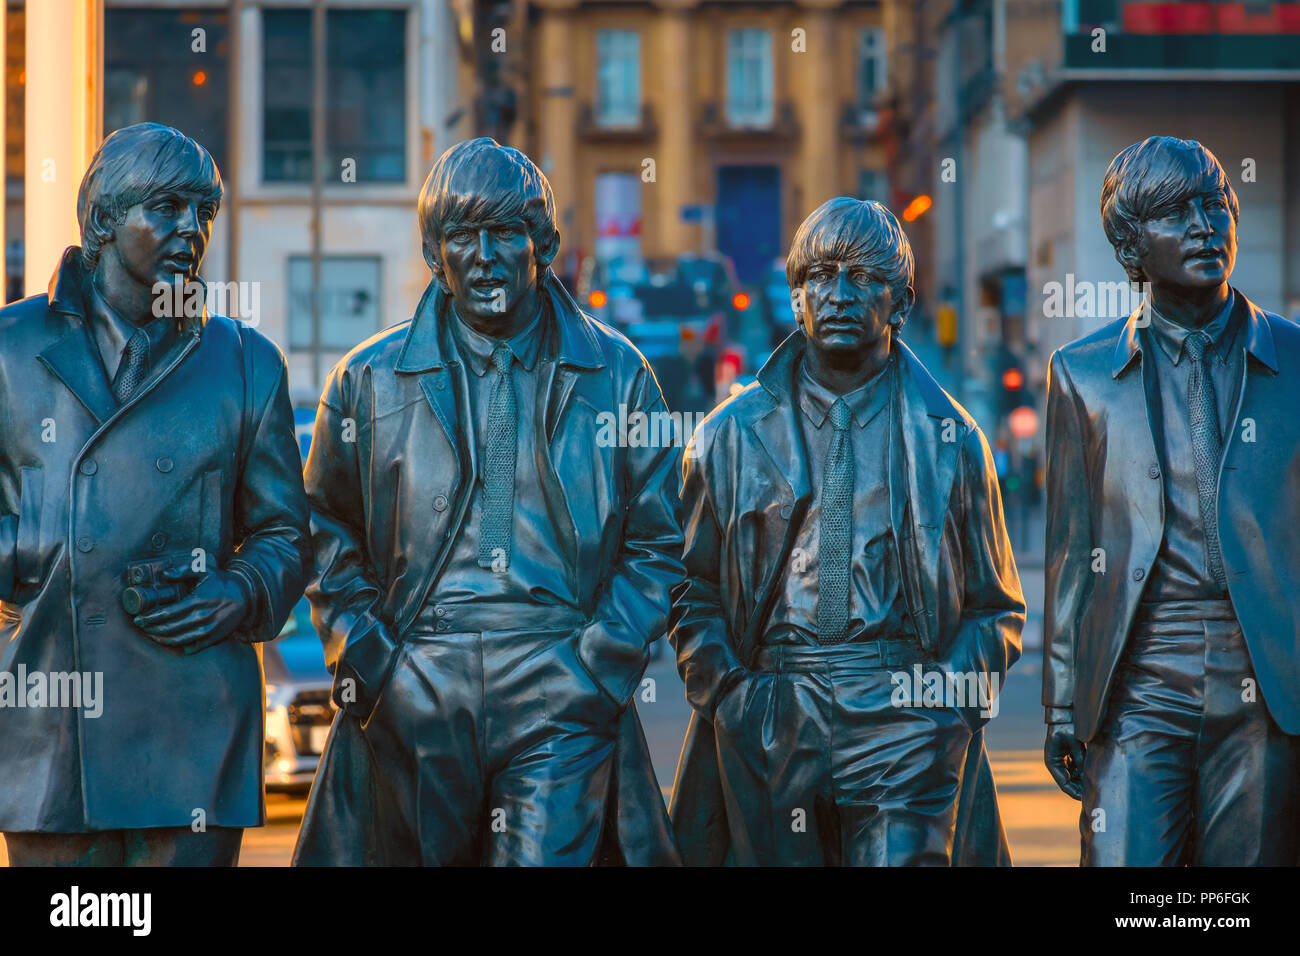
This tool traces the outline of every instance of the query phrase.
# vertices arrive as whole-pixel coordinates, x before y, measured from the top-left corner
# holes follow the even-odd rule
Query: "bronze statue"
[[[1025,610],[988,445],[974,421],[932,378],[897,335],[914,303],[912,250],[895,217],[878,203],[839,198],[824,203],[797,230],[786,267],[799,324],[748,386],[703,421],[686,453],[683,490],[686,580],[674,589],[670,636],[693,709],[670,810],[682,857],[688,864],[885,865],[999,864],[1009,862],[982,732],[1007,669],[1018,657]]]
[[[1083,865],[1295,865],[1299,825],[1300,635],[1300,539],[1291,531],[1300,519],[1300,373],[1300,328],[1259,308],[1228,283],[1236,259],[1238,199],[1219,161],[1197,142],[1162,136],[1131,145],[1112,160],[1100,198],[1103,226],[1130,281],[1146,285],[1145,301],[1134,313],[1058,350],[1051,358],[1048,384],[1045,650],[1046,762],[1061,789],[1082,803],[1080,823]]]
[[[260,642],[276,637],[311,572],[308,520],[283,355],[265,336],[223,316],[167,308],[175,282],[195,284],[222,194],[221,176],[206,149],[173,128],[147,123],[121,129],[103,141],[82,181],[77,204],[82,243],[65,251],[48,291],[0,310],[0,724],[0,824],[14,865],[85,864],[235,864],[244,828],[263,824],[263,710]]]
[[[664,413],[661,392],[646,361],[624,337],[582,314],[550,269],[560,241],[551,189],[541,171],[521,152],[482,137],[450,148],[435,164],[422,190],[418,210],[424,253],[434,277],[412,318],[360,344],[332,370],[322,396],[306,471],[318,576],[307,589],[340,706],[312,793],[295,854],[296,864],[509,864],[676,863],[670,830],[631,697],[641,681],[651,642],[665,630],[669,586],[681,578],[677,456],[670,442],[627,447],[597,440],[608,415]]]

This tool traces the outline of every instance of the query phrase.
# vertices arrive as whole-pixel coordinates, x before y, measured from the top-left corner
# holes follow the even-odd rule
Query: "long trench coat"
[[[694,708],[678,767],[670,812],[683,860],[689,865],[720,865],[728,860],[729,841],[713,727],[700,713],[710,713],[721,682],[734,669],[750,667],[774,598],[774,592],[813,494],[793,395],[794,377],[807,340],[798,329],[775,352],[753,383],[701,422],[685,460],[682,502],[687,578],[674,592],[671,638]],[[1001,684],[1009,667],[1019,656],[1025,606],[1002,513],[1000,495],[987,443],[970,415],[941,388],[907,346],[896,339],[898,415],[888,454],[891,524],[903,562],[905,595],[923,647],[954,672],[984,674]],[[961,711],[974,732],[965,758],[952,859],[956,865],[1003,865],[1011,863],[983,738],[980,708],[968,706]]]
[[[108,829],[195,825],[246,827],[263,823],[264,699],[260,642],[277,636],[310,572],[308,517],[283,356],[267,338],[220,315],[190,317],[160,369],[120,408],[113,397],[86,316],[80,250],[71,246],[51,281],[48,294],[33,296],[0,310],[0,615],[0,673],[102,675],[102,712],[72,707],[0,707],[0,831],[84,832]],[[242,566],[259,585],[255,616],[227,640],[190,656],[159,646],[135,628],[120,604],[127,564],[197,550],[218,567]]]
[[[393,859],[386,835],[374,826],[372,779],[384,770],[372,762],[362,725],[392,668],[396,648],[410,629],[449,556],[467,512],[479,463],[462,421],[469,406],[467,372],[444,336],[448,296],[431,282],[413,318],[378,334],[349,353],[330,374],[321,400],[306,470],[318,577],[307,590],[340,704],[313,788],[293,860],[298,865],[381,864]],[[607,415],[664,412],[662,394],[646,361],[625,337],[583,314],[552,273],[543,284],[553,322],[538,365],[537,470],[573,593],[581,597],[585,626],[578,635],[578,653],[591,674],[614,700],[627,701],[641,680],[651,643],[666,629],[670,585],[681,578],[681,534],[676,512],[679,450],[666,443],[646,448],[598,440]],[[635,708],[628,706],[619,727],[603,859],[641,865],[678,863],[662,799]],[[341,690],[348,679],[356,683],[355,702]]]
[[[1164,535],[1164,493],[1156,437],[1161,423],[1153,363],[1143,353],[1139,310],[1057,350],[1050,359],[1047,408],[1047,545],[1043,701],[1050,714],[1074,718],[1076,736],[1087,742],[1102,728],[1111,687]],[[1218,497],[1218,529],[1229,590],[1267,710],[1284,733],[1300,735],[1300,537],[1294,533],[1300,518],[1300,327],[1260,308],[1234,288],[1234,308],[1243,324],[1246,355],[1234,420],[1225,423]],[[1098,555],[1106,556],[1107,573],[1096,573]]]

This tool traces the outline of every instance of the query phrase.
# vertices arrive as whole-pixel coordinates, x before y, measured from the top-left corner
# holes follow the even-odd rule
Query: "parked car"
[[[336,709],[331,699],[332,680],[325,666],[322,644],[310,620],[310,607],[305,598],[300,600],[277,638],[263,646],[266,687],[265,784],[268,792],[305,792],[310,786],[326,742]]]
[[[636,293],[637,286],[650,282],[650,272],[645,262],[639,258],[621,257],[604,262],[596,261],[580,280],[578,299],[583,308],[599,320],[618,328],[642,318],[642,305]]]

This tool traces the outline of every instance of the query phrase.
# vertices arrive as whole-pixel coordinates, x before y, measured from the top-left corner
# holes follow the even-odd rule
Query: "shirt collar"
[[[798,396],[801,409],[815,427],[821,428],[834,402],[841,398],[848,404],[855,424],[860,428],[864,427],[880,413],[888,402],[889,390],[886,386],[887,363],[875,376],[853,391],[844,395],[838,395],[814,380],[809,373],[805,364],[801,363],[798,381]]]
[[[478,376],[484,375],[490,366],[492,353],[502,340],[479,333],[462,320],[453,306],[449,309],[451,316],[451,331],[457,347],[469,368]],[[527,327],[505,342],[516,360],[528,371],[532,371],[540,352],[541,340],[541,321],[545,307],[544,300],[539,306],[537,313]]]
[[[1194,329],[1183,326],[1165,317],[1152,304],[1150,329],[1155,340],[1175,365],[1179,364],[1183,355],[1187,338],[1194,332],[1202,331],[1209,336],[1213,350],[1218,353],[1221,362],[1227,362],[1235,340],[1239,323],[1233,322],[1235,297],[1230,293],[1226,302],[1213,320],[1201,329]]]

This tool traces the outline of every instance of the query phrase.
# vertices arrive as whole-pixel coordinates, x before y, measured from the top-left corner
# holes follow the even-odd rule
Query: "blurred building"
[[[725,0],[654,0],[650,2],[535,0],[528,5],[529,60],[517,134],[522,147],[539,162],[553,184],[560,207],[567,257],[561,268],[572,273],[579,257],[631,255],[655,260],[694,250],[718,250],[733,259],[741,282],[756,283],[773,259],[783,256],[795,227],[815,206],[837,194],[891,200],[885,171],[892,99],[884,4],[830,0],[795,2],[729,2]]]
[[[1127,313],[1138,303],[1102,229],[1099,204],[1105,169],[1123,148],[1150,135],[1164,134],[1199,140],[1219,157],[1241,201],[1240,249],[1232,281],[1264,307],[1300,318],[1300,10],[1297,2],[1126,2],[1112,0],[898,0],[886,5],[891,58],[899,84],[896,123],[903,148],[890,153],[889,175],[903,198],[929,193],[933,208],[907,229],[917,251],[919,291],[940,318],[935,335],[946,349],[947,380],[993,440],[1005,491],[1032,490],[1040,457],[1047,358],[1055,348]],[[1008,513],[1019,503],[1010,495]]]
[[[1219,158],[1240,200],[1239,252],[1232,282],[1261,306],[1294,318],[1300,315],[1300,81],[1300,2],[1121,2],[1117,0],[1070,0],[1058,3],[1006,0],[1010,9],[1003,88],[1009,119],[1025,134],[1028,152],[1029,231],[1027,336],[1038,359],[1031,385],[1040,383],[1052,349],[1122,314],[1102,295],[1089,309],[1080,292],[1065,316],[1047,305],[1051,282],[1084,290],[1127,280],[1101,227],[1099,200],[1105,169],[1121,149],[1150,135],[1172,135],[1200,141]]]
[[[414,212],[418,192],[436,153],[469,134],[470,122],[459,102],[468,69],[459,51],[457,15],[446,0],[352,0],[325,3],[324,157],[320,202],[320,322],[312,320],[312,14],[310,1],[104,0],[102,46],[102,134],[133,123],[151,120],[175,126],[203,143],[214,154],[228,190],[205,259],[204,276],[211,282],[240,281],[243,307],[226,310],[257,323],[287,353],[294,394],[306,403],[317,397],[323,376],[343,353],[374,332],[409,316],[428,280]],[[8,3],[7,206],[11,299],[21,290],[23,271],[23,96],[25,57],[43,52],[25,49],[23,25],[29,3]],[[42,287],[53,264],[32,264],[43,275],[27,277],[26,289]],[[75,194],[76,182],[60,184]]]

